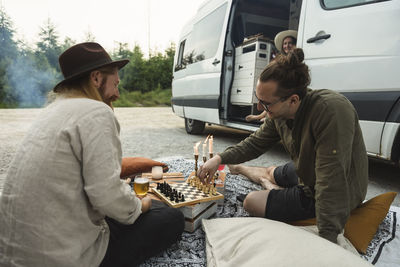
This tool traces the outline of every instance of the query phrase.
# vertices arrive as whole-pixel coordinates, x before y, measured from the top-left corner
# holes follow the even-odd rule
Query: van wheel
[[[185,118],[185,128],[187,133],[192,134],[199,134],[203,133],[205,127],[205,123],[201,121],[196,120],[187,118]]]

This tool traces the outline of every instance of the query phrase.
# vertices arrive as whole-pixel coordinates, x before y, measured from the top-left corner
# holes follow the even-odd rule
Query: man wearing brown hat
[[[139,199],[131,190],[129,185],[119,179],[121,166],[121,144],[119,138],[119,124],[111,108],[111,102],[118,98],[118,70],[127,64],[128,60],[113,61],[104,49],[98,43],[82,43],[69,48],[59,58],[60,66],[65,79],[55,86],[56,100],[47,107],[33,124],[21,145],[8,171],[0,201],[0,266],[133,266],[168,247],[179,238],[183,230],[183,215],[179,211],[164,206],[147,198]]]

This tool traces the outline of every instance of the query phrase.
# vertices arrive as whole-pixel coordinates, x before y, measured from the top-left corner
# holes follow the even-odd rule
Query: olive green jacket
[[[315,204],[317,224],[319,231],[319,235],[335,243],[338,234],[342,231],[351,211],[362,203],[366,194],[368,182],[368,161],[365,147],[356,111],[352,105],[344,96],[329,90],[310,90],[302,100],[294,120],[274,119],[267,119],[258,130],[237,145],[230,147],[220,154],[223,164],[238,164],[255,158],[263,154],[275,144],[280,141],[290,155],[296,167],[297,174],[307,194],[315,197]]]

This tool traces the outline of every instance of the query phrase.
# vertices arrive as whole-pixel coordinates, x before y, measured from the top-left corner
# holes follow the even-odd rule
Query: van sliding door
[[[348,1],[330,0],[304,0],[299,28],[303,35],[299,36],[298,45],[304,49],[306,62],[311,70],[312,83],[311,88],[316,89],[326,88],[339,91],[350,99],[357,110],[359,117],[367,150],[370,154],[388,159],[395,134],[399,126],[399,121],[388,121],[389,114],[396,101],[400,96],[400,76],[398,72],[400,36],[397,29],[400,24],[400,1],[386,1],[378,2],[371,0],[352,0]]]
[[[184,116],[188,118],[211,123],[219,123],[219,106],[220,90],[221,74],[224,40],[229,11],[230,1],[216,0],[218,1],[210,1],[200,8],[195,19],[192,32],[186,41],[184,59],[186,62],[185,93],[184,100]]]

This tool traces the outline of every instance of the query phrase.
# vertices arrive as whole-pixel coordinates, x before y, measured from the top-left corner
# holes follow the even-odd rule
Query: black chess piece
[[[182,200],[180,201],[184,202],[185,200],[185,198],[183,194],[182,195]]]
[[[170,195],[170,200],[173,201],[175,200],[173,199],[175,199],[173,194]]]

